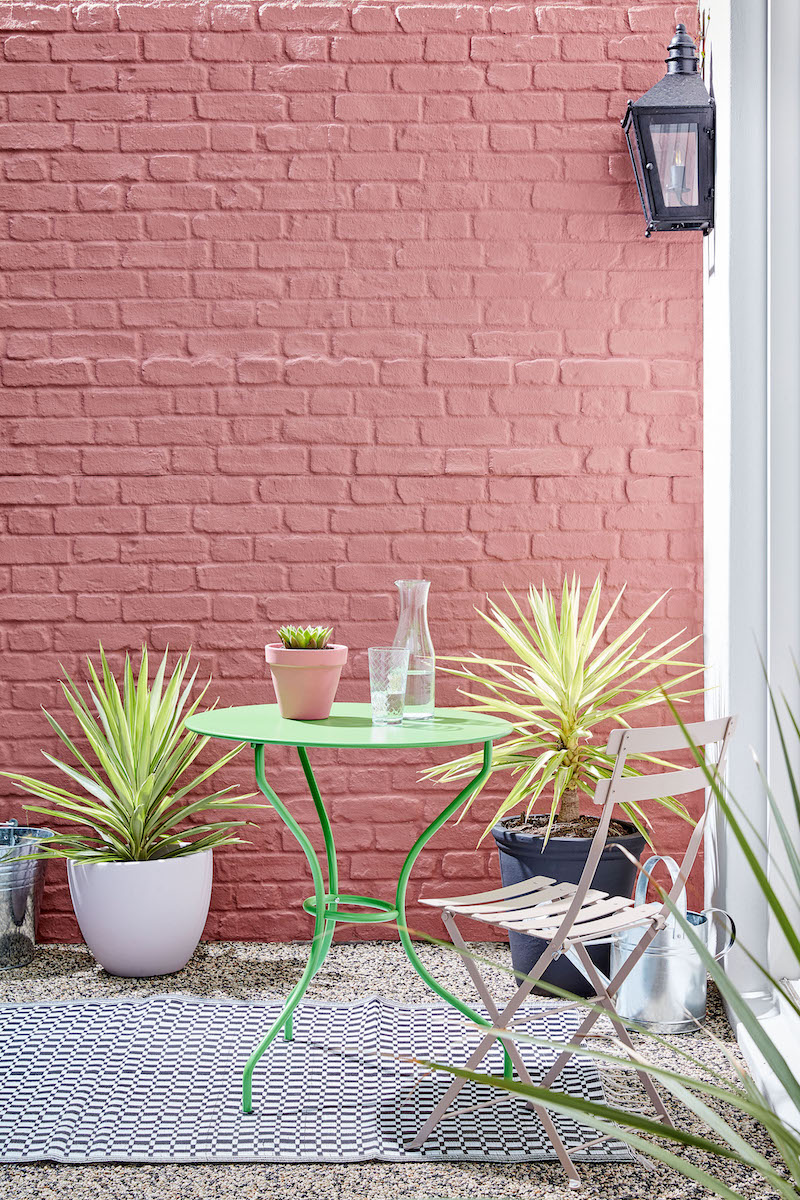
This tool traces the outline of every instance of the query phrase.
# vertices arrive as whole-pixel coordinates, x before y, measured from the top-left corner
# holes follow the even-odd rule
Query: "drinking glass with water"
[[[391,725],[400,724],[403,718],[409,658],[409,650],[405,647],[371,647],[368,651],[369,658],[370,690],[372,713],[372,724],[377,725]]]

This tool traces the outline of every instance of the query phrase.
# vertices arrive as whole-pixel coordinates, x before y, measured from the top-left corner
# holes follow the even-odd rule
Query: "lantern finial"
[[[686,31],[686,27],[682,22],[676,25],[676,32],[668,48],[668,55],[666,59],[668,74],[689,74],[698,72],[698,58],[697,51],[694,41]]]

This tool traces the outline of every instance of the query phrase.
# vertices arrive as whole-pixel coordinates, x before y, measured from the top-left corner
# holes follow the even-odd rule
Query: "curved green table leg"
[[[328,871],[328,894],[336,895],[338,891],[338,868],[335,845],[331,826],[305,747],[298,746],[297,750],[309,791],[317,813],[324,839]],[[319,970],[331,946],[336,926],[336,921],[327,921],[322,937],[318,963],[315,972]],[[317,902],[317,912],[319,907]]]
[[[479,772],[418,838],[406,858],[399,878],[396,895],[396,907],[399,913],[398,922],[399,935],[409,961],[422,979],[437,995],[482,1028],[491,1028],[492,1023],[440,984],[430,973],[421,961],[412,941],[407,926],[405,905],[408,882],[416,860],[427,843],[468,798],[471,793],[483,783],[490,773],[492,754],[492,741],[485,741],[483,748],[483,763]],[[512,1078],[513,1067],[509,1053],[502,1039],[501,1044],[504,1056],[504,1077]]]
[[[287,1038],[291,1038],[292,1014],[329,949],[333,928],[327,929],[328,922],[325,918],[326,892],[322,871],[317,855],[308,837],[266,780],[264,768],[264,744],[255,744],[255,778],[259,788],[294,836],[303,850],[311,870],[314,883],[316,914],[310,956],[301,978],[289,994],[282,1011],[264,1038],[249,1058],[244,1071],[242,1090],[242,1105],[244,1114],[252,1112],[252,1077],[256,1065],[282,1027],[287,1028]],[[326,840],[330,864],[332,855],[335,869],[335,851],[328,824]],[[315,782],[313,796],[318,813],[323,806]],[[307,778],[311,775],[309,764]],[[306,755],[304,769],[308,761]],[[327,820],[325,816],[324,833]]]

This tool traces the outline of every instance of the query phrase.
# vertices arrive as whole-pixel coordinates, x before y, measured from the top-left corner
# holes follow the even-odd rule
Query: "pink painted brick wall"
[[[271,699],[261,646],[284,619],[330,621],[353,650],[339,696],[366,698],[364,647],[392,636],[395,577],[429,576],[433,634],[440,652],[492,647],[472,609],[485,591],[559,579],[565,569],[628,587],[627,614],[670,587],[655,633],[700,629],[700,238],[661,235],[647,243],[619,123],[626,101],[658,78],[673,20],[694,15],[669,3],[208,3],[26,3],[0,4],[3,169],[0,202],[4,539],[0,549],[3,765],[39,771],[46,727],[38,707],[59,708],[58,663],[83,678],[82,656],[102,639],[108,649],[193,645],[223,705]],[[408,759],[316,754],[322,787],[331,800],[346,888],[389,895],[406,847],[442,802]],[[220,855],[209,936],[275,938],[308,935],[298,900],[309,891],[302,856],[265,813],[248,849]],[[497,869],[489,847],[473,850],[489,799],[471,821],[445,831],[420,861],[416,879],[476,885]],[[45,934],[76,937],[62,870],[51,867]],[[307,815],[296,767],[278,755],[274,782]],[[22,813],[7,782],[2,814]],[[660,820],[661,845],[682,836]],[[228,776],[249,785],[248,761]],[[412,924],[438,929],[414,906]],[[440,699],[454,700],[453,683],[442,681]]]

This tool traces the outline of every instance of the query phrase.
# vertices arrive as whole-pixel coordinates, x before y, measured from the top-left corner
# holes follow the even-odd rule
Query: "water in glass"
[[[374,647],[369,649],[370,690],[373,724],[380,725],[398,724],[403,720],[408,660],[408,651],[403,647]]]

